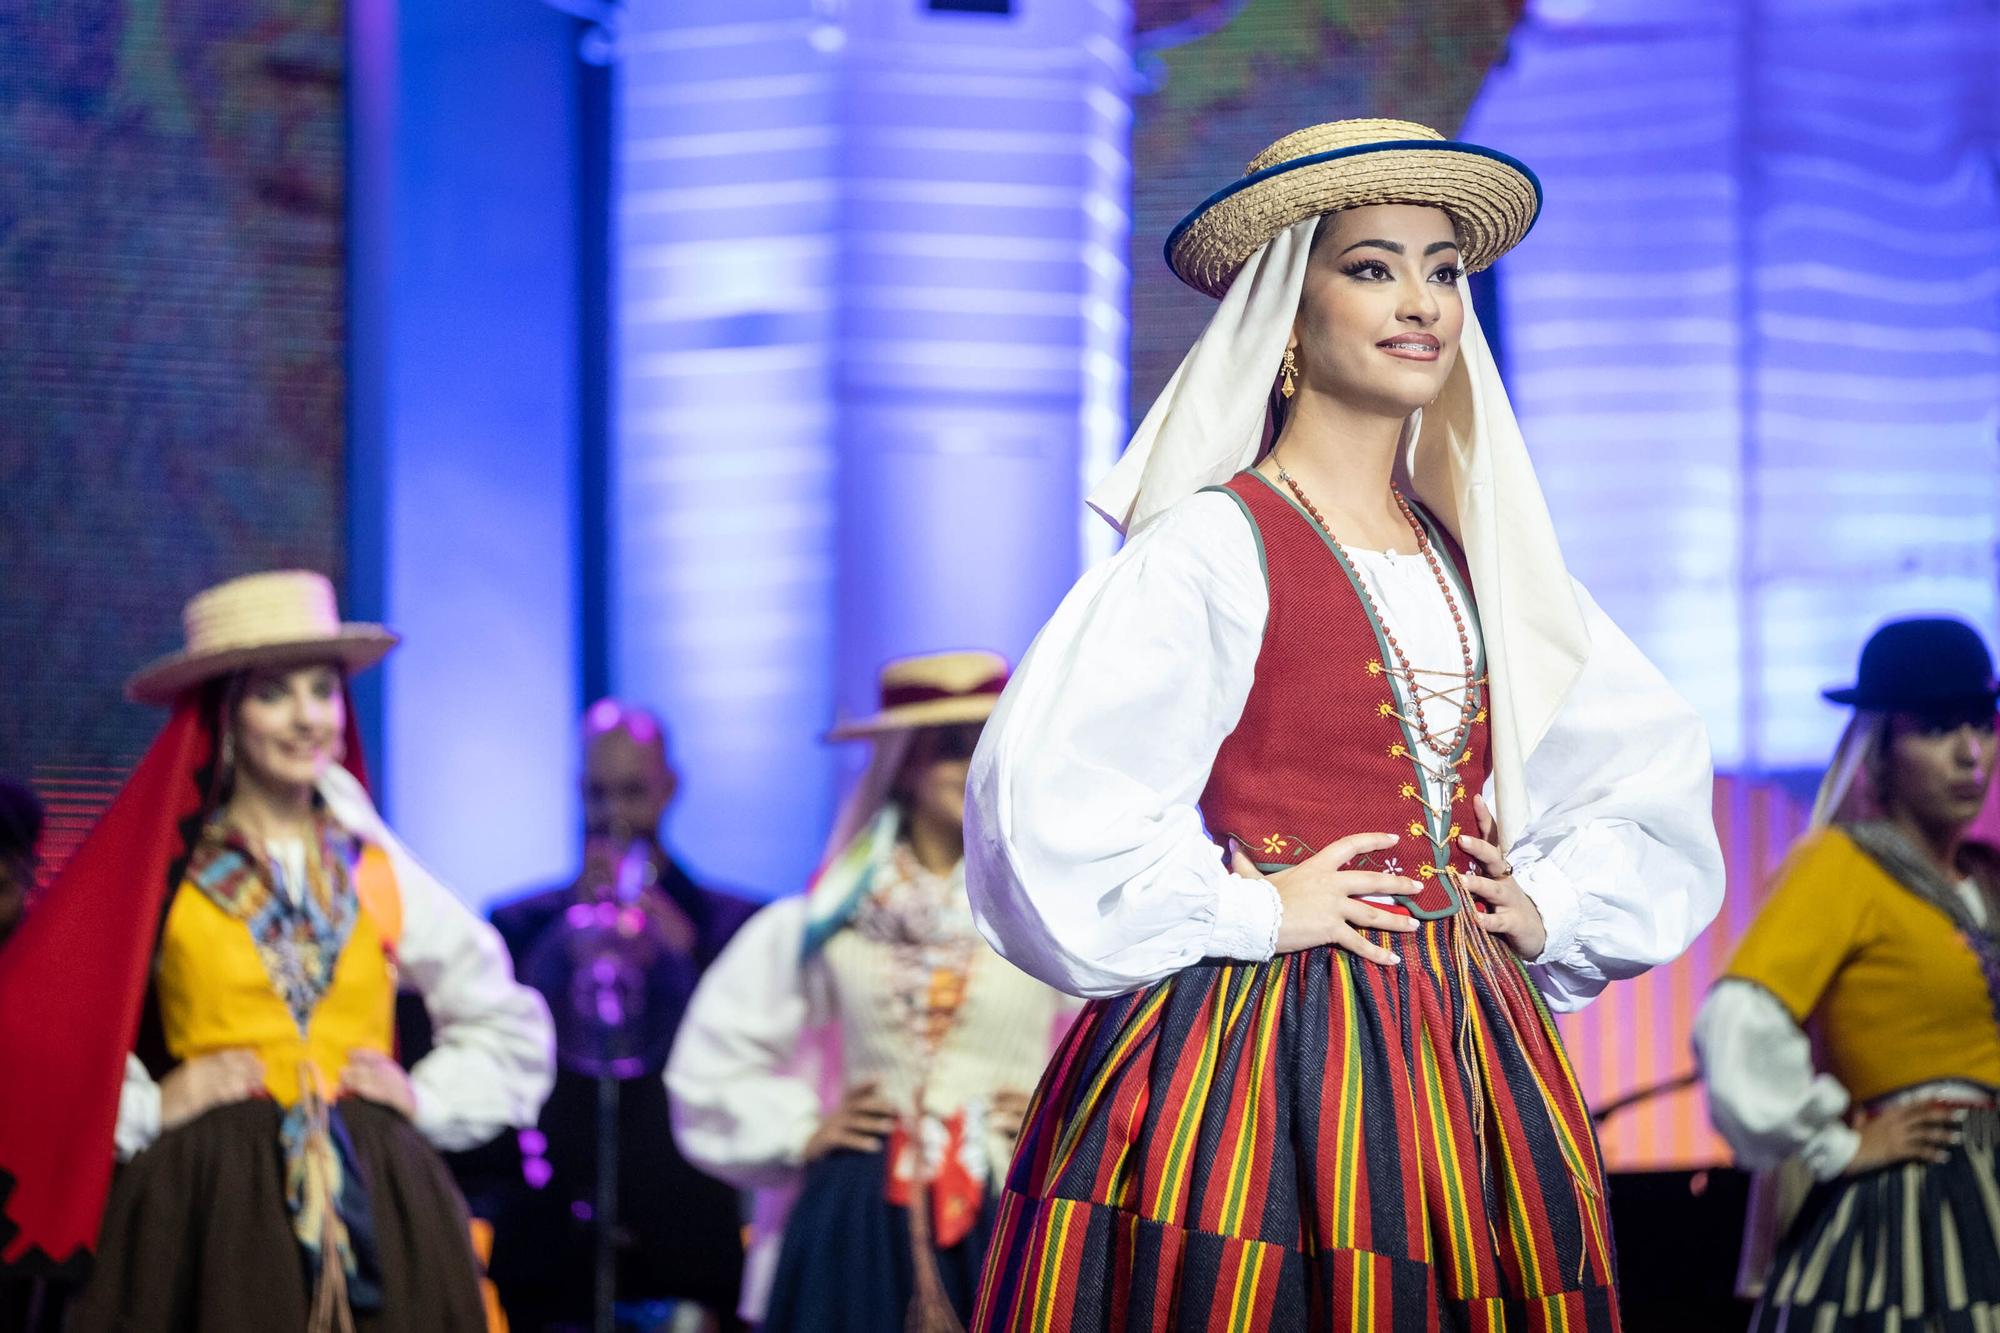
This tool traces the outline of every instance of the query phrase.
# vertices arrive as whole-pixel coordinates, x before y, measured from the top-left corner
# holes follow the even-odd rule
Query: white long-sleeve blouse
[[[1080,996],[1107,996],[1143,987],[1209,956],[1262,961],[1273,954],[1280,904],[1270,885],[1230,874],[1203,824],[1198,801],[1219,748],[1237,724],[1252,684],[1270,602],[1254,533],[1233,496],[1205,491],[1181,502],[1077,583],[1030,649],[987,726],[968,779],[967,875],[979,927],[1007,959],[1053,986]],[[1549,942],[1530,970],[1553,1009],[1580,1009],[1608,983],[1677,957],[1716,914],[1724,870],[1712,818],[1712,771],[1705,727],[1689,705],[1577,585],[1592,648],[1551,727],[1526,760],[1525,827],[1501,832],[1519,882],[1541,912]],[[1349,551],[1414,668],[1454,671],[1461,665],[1458,632],[1423,556]]]

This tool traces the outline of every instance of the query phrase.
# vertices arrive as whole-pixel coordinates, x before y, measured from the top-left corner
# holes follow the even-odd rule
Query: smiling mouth
[[[1408,359],[1433,360],[1441,354],[1441,343],[1430,335],[1417,335],[1384,340],[1375,345],[1392,355]]]

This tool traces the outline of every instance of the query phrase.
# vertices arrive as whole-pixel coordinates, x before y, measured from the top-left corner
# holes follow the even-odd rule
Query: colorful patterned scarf
[[[219,819],[211,823],[189,866],[188,876],[198,890],[228,916],[246,925],[275,992],[285,1001],[302,1036],[307,1032],[313,1012],[331,984],[334,968],[359,912],[352,870],[358,860],[359,844],[327,820],[319,821],[316,838],[308,843],[304,885],[285,885],[285,870],[274,861],[256,856],[238,834]]]
[[[867,896],[894,851],[900,836],[900,812],[893,803],[885,805],[847,844],[827,861],[807,890],[807,918],[802,947],[802,961],[812,959],[836,932],[849,923]]]

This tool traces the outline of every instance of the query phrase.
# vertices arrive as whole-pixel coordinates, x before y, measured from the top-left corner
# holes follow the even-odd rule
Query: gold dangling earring
[[[1288,347],[1284,352],[1281,368],[1282,377],[1280,387],[1280,394],[1288,400],[1295,395],[1296,389],[1295,379],[1298,371],[1294,348]]]

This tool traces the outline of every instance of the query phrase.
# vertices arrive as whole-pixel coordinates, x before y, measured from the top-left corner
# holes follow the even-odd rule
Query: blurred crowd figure
[[[342,622],[331,580],[308,570],[248,574],[197,593],[182,610],[183,643],[127,679],[127,698],[162,711],[161,729],[83,841],[39,893],[0,951],[0,1159],[1,1255],[18,1273],[67,1281],[65,1321],[73,1333],[366,1327],[372,1333],[480,1333],[493,1325],[475,1235],[440,1153],[472,1148],[532,1119],[551,1086],[553,1033],[542,997],[517,983],[500,937],[412,855],[372,803],[348,683],[396,648],[400,636],[380,625]],[[399,987],[418,995],[430,1021],[431,1046],[419,1059],[398,1060],[394,1019]]]
[[[1715,1123],[1742,1165],[1757,1170],[1738,1286],[1758,1303],[1750,1326],[1759,1333],[1804,1327],[1871,1333],[1906,1328],[1979,1328],[2000,1316],[2000,930],[2000,857],[1973,832],[1993,782],[1999,690],[1989,649],[1970,624],[1924,616],[1886,623],[1864,645],[1855,684],[1824,692],[1829,702],[1854,710],[1821,784],[1810,824],[1698,1017],[1695,1035]]]
[[[1077,1003],[1009,964],[979,935],[967,889],[964,825],[968,765],[1009,674],[1005,660],[986,652],[946,652],[894,660],[881,670],[877,711],[842,723],[828,739],[869,744],[870,760],[836,816],[820,871],[806,892],[779,899],[750,921],[697,989],[667,1070],[677,1137],[692,1160],[761,1196],[742,1310],[769,1333],[864,1333],[892,1329],[950,1330],[970,1318],[997,1217],[999,1192],[1034,1088]]]

